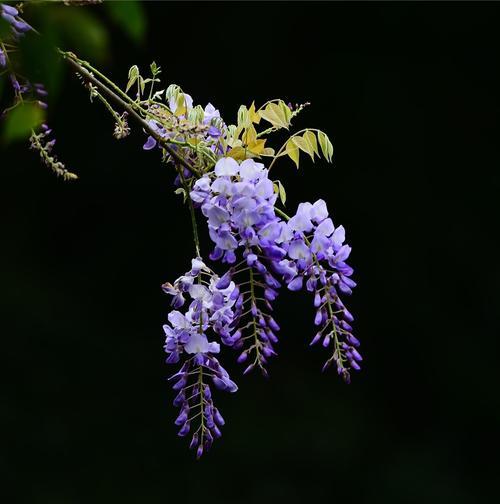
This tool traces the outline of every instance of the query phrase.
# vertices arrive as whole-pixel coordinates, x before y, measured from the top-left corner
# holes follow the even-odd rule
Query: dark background
[[[319,372],[327,353],[307,345],[314,332],[312,299],[283,292],[276,312],[282,326],[279,358],[272,363],[268,382],[257,374],[242,378],[238,366],[229,364],[240,387],[237,395],[219,394],[217,400],[227,421],[223,437],[199,463],[174,431],[173,395],[165,379],[173,370],[164,364],[162,324],[170,307],[159,286],[187,270],[192,253],[188,213],[172,190],[173,173],[159,162],[159,152],[142,152],[144,137],[138,128],[120,143],[112,138],[113,122],[98,104],[89,105],[87,93],[67,71],[61,94],[49,104],[61,157],[81,178],[73,184],[56,179],[22,144],[1,148],[1,293],[3,346],[1,419],[3,435],[1,472],[15,495],[7,502],[55,504],[64,503],[266,502],[423,503],[486,503],[494,501],[498,466],[495,436],[498,426],[498,197],[500,178],[500,5],[495,3],[302,3],[174,4],[147,2],[149,27],[146,43],[138,49],[118,32],[112,32],[112,55],[102,69],[124,85],[130,64],[148,65],[153,58],[164,68],[163,79],[180,84],[199,103],[213,102],[231,123],[239,105],[276,97],[313,104],[296,120],[296,127],[320,127],[329,133],[335,146],[334,164],[304,162],[299,172],[286,160],[273,173],[287,186],[290,213],[298,202],[325,198],[335,223],[345,225],[359,287],[350,301],[365,362],[348,387],[332,372]]]

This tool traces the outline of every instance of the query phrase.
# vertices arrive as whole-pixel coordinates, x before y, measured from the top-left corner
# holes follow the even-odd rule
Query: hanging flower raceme
[[[174,310],[168,314],[168,323],[163,326],[166,336],[165,350],[168,355],[166,361],[170,364],[183,363],[179,371],[170,377],[177,395],[173,404],[181,409],[175,423],[180,427],[179,436],[185,436],[192,432],[191,447],[196,449],[198,458],[211,446],[214,439],[221,436],[220,429],[224,423],[223,417],[214,405],[210,383],[219,389],[234,393],[238,388],[215,356],[220,352],[220,344],[215,341],[209,341],[209,337],[220,336],[222,341],[233,342],[229,333],[235,316],[234,307],[239,291],[232,281],[224,288],[216,287],[220,280],[203,262],[200,258],[192,259],[192,269],[175,281],[173,285],[166,283],[163,287],[164,291],[173,297],[172,304],[174,308],[188,307],[186,311]]]
[[[245,374],[257,366],[267,376],[265,366],[270,357],[276,354],[274,346],[278,341],[276,334],[280,327],[270,314],[272,310],[272,303],[277,297],[281,285],[272,272],[272,263],[282,260],[287,252],[275,243],[281,234],[283,224],[275,213],[274,207],[276,199],[272,181],[268,177],[268,171],[263,164],[248,159],[239,164],[233,158],[222,158],[216,164],[214,170],[214,181],[208,176],[203,177],[196,182],[190,195],[195,204],[199,206],[207,219],[209,234],[215,246],[210,259],[233,265],[223,277],[222,282],[228,282],[232,279],[236,279],[247,288],[241,290],[236,305],[240,315],[238,330],[243,336],[236,345],[241,351],[237,361],[246,365]]]
[[[275,212],[276,194],[263,164],[247,159],[239,165],[233,158],[221,158],[214,168],[215,181],[208,176],[203,177],[194,184],[191,197],[207,218],[210,237],[216,246],[210,258],[232,264],[236,262],[238,251],[245,260],[225,274],[228,280],[238,273],[250,271],[247,310],[253,319],[243,327],[252,328],[254,341],[251,347],[242,351],[238,362],[247,362],[250,353],[255,352],[255,358],[246,369],[250,370],[258,364],[263,370],[268,357],[275,354],[273,343],[278,342],[275,333],[279,327],[272,317],[266,314],[258,307],[257,298],[264,302],[267,309],[272,310],[270,302],[277,298],[280,283],[272,273],[279,274],[290,290],[297,291],[304,287],[314,293],[314,303],[317,310],[314,322],[319,329],[311,344],[321,341],[324,347],[333,347],[332,355],[325,364],[325,370],[334,360],[338,372],[348,382],[350,378],[349,369],[359,370],[360,355],[356,348],[360,344],[352,333],[352,316],[340,298],[340,294],[350,294],[355,283],[350,277],[354,271],[346,262],[351,250],[349,246],[344,244],[345,232],[342,226],[335,228],[323,200],[300,204],[296,213],[287,223],[277,217]],[[263,297],[257,297],[254,290],[256,285],[263,288]],[[263,275],[263,280],[255,282],[254,275]]]
[[[278,264],[278,269],[284,276],[289,290],[297,291],[305,287],[309,291],[314,293],[314,305],[316,309],[314,324],[318,327],[318,331],[310,344],[320,343],[325,347],[333,347],[332,355],[324,365],[325,370],[332,362],[336,363],[338,373],[349,383],[350,378],[349,369],[360,370],[359,362],[363,359],[357,350],[359,342],[353,334],[351,324],[354,319],[341,300],[341,294],[349,295],[357,284],[350,278],[354,270],[346,263],[352,249],[345,243],[345,231],[342,225],[336,228],[328,214],[326,203],[321,199],[314,203],[300,203],[296,213],[287,223],[287,241],[282,245],[287,251],[287,258]]]

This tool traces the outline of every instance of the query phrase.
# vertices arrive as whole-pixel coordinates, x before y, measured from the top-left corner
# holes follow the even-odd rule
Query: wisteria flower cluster
[[[168,363],[179,362],[179,347],[186,354],[198,351],[198,357],[190,357],[175,375],[174,389],[182,391],[173,403],[178,405],[185,396],[184,387],[195,387],[197,405],[201,400],[200,384],[189,384],[188,376],[194,365],[203,364],[221,389],[236,391],[235,387],[213,355],[221,349],[216,342],[209,343],[205,335],[208,328],[225,345],[238,350],[237,362],[245,364],[244,374],[257,367],[267,376],[266,366],[270,357],[276,355],[278,324],[270,314],[282,284],[292,291],[306,290],[312,293],[316,312],[314,321],[317,331],[311,342],[334,348],[324,366],[324,370],[334,362],[338,373],[349,383],[351,369],[359,370],[362,358],[357,349],[359,342],[352,332],[352,316],[341,299],[341,294],[350,294],[355,284],[351,277],[353,270],[346,262],[351,250],[345,243],[344,226],[335,227],[323,200],[300,204],[295,215],[288,219],[275,207],[278,195],[263,163],[248,158],[240,163],[230,157],[220,157],[211,172],[194,181],[189,197],[206,218],[209,234],[214,246],[209,260],[228,266],[220,278],[211,271],[200,258],[193,260],[193,269],[174,283],[163,287],[172,297],[172,307],[177,308],[184,305],[186,295],[193,299],[185,316],[176,310],[171,312],[166,327]],[[214,423],[201,406],[194,407],[195,415],[190,417],[187,412],[194,409],[190,404],[182,402],[180,418],[184,421],[178,435],[185,435],[194,419],[199,418],[199,425],[193,436],[192,446],[197,446],[198,455],[211,446],[214,436],[200,436],[207,422]],[[193,280],[204,272],[208,278],[197,283]],[[219,438],[220,430],[216,424],[217,430],[211,433]],[[200,376],[200,371],[196,370],[193,376]],[[213,407],[210,403],[209,414]]]
[[[211,446],[214,439],[221,436],[220,428],[224,425],[224,420],[218,409],[214,405],[209,380],[216,388],[233,393],[238,389],[216,357],[220,350],[220,344],[216,341],[209,341],[209,338],[219,337],[226,343],[230,329],[239,313],[235,303],[240,293],[233,281],[223,288],[219,287],[221,279],[199,258],[194,258],[191,270],[176,280],[173,285],[167,283],[162,287],[166,293],[172,296],[172,304],[175,309],[168,314],[168,323],[163,326],[166,336],[165,350],[168,355],[167,363],[174,364],[183,361],[179,371],[170,377],[177,394],[173,404],[181,409],[175,423],[180,427],[179,436],[185,436],[192,431],[191,447],[196,448],[198,457]],[[195,429],[191,426],[195,420],[199,426]]]
[[[168,379],[175,393],[174,406],[179,409],[175,422],[180,437],[190,437],[190,446],[200,458],[221,435],[225,421],[215,401],[217,390],[234,393],[239,389],[222,364],[223,354],[233,351],[244,375],[256,369],[267,377],[269,361],[277,355],[280,326],[273,313],[281,289],[309,293],[315,314],[311,324],[311,345],[319,344],[329,353],[322,370],[333,366],[346,383],[350,382],[351,371],[360,369],[359,341],[353,334],[353,316],[343,302],[357,284],[352,280],[353,268],[347,263],[352,249],[346,242],[344,226],[334,224],[324,200],[300,203],[292,216],[285,213],[286,192],[282,182],[271,178],[271,171],[275,163],[288,158],[299,168],[301,156],[306,153],[314,162],[319,157],[331,162],[333,148],[328,136],[320,130],[309,128],[294,133],[276,150],[267,143],[274,132],[291,129],[294,119],[309,103],[293,105],[282,100],[270,100],[258,108],[254,104],[239,107],[235,124],[225,122],[217,108],[210,103],[203,107],[193,103],[192,97],[175,84],[159,90],[161,69],[155,62],[150,65],[148,76],[143,76],[136,64],[129,69],[127,82],[123,89],[74,53],[59,50],[60,54],[77,74],[93,100],[99,100],[114,119],[114,137],[121,140],[131,132],[129,120],[137,121],[147,137],[142,149],[161,153],[161,161],[175,169],[174,192],[181,195],[191,215],[194,249],[190,269],[172,283],[164,283],[162,289],[170,298],[171,309],[164,324],[166,363],[177,368]],[[29,96],[42,109],[46,108],[44,85],[19,82],[3,41],[0,50],[0,66],[8,70],[18,104]],[[54,144],[49,127],[44,123],[31,136],[31,146],[39,151],[43,161],[66,178],[72,178],[51,152]],[[31,29],[15,8],[0,4],[2,16],[11,26],[14,41]],[[202,256],[198,228],[200,222],[207,226],[212,249],[206,258]]]
[[[354,271],[345,263],[352,248],[344,244],[345,234],[343,226],[335,228],[323,199],[313,203],[301,203],[295,215],[287,221],[276,215],[277,194],[263,164],[248,158],[239,165],[233,158],[221,158],[214,166],[215,181],[211,182],[209,175],[196,180],[190,195],[206,217],[210,236],[215,246],[209,259],[231,264],[236,263],[238,255],[244,261],[229,269],[224,276],[227,280],[245,275],[245,279],[250,285],[250,291],[247,298],[243,297],[242,302],[247,303],[255,324],[254,344],[239,357],[244,360],[252,350],[256,353],[255,361],[246,370],[258,365],[264,371],[265,358],[275,353],[272,344],[277,342],[275,333],[279,328],[278,324],[260,308],[259,299],[270,312],[282,283],[286,284],[289,290],[298,291],[304,288],[314,294],[314,305],[317,310],[314,322],[320,329],[313,339],[312,344],[321,340],[324,347],[328,347],[333,340],[334,352],[326,367],[334,360],[337,365],[337,371],[348,381],[350,368],[358,370],[361,357],[355,348],[360,344],[353,335],[349,322],[353,321],[352,315],[341,301],[339,294],[351,294],[355,283],[350,277]],[[256,289],[261,289],[261,298],[256,295]],[[261,347],[265,353],[263,357],[260,352]]]

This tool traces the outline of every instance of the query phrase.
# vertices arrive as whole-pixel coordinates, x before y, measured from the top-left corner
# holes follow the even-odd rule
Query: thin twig
[[[77,61],[67,54],[61,51],[62,55],[75,70],[85,79],[90,82],[106,95],[132,117],[162,146],[175,161],[189,170],[190,172],[199,177],[201,176],[198,170],[172,148],[165,139],[161,136],[135,111],[133,107],[128,104],[113,91],[94,76]]]

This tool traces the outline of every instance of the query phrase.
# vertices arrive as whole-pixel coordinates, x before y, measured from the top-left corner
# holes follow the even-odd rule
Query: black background
[[[113,57],[103,69],[123,85],[129,65],[158,61],[167,82],[177,82],[201,104],[211,101],[233,123],[239,103],[262,103],[272,97],[313,104],[296,120],[296,127],[318,127],[330,133],[335,149],[333,165],[305,161],[298,173],[289,160],[277,165],[274,175],[287,186],[289,212],[300,202],[325,198],[335,223],[345,225],[359,287],[350,301],[365,359],[362,370],[348,387],[332,372],[320,373],[325,351],[307,346],[314,333],[312,299],[283,292],[276,312],[282,326],[279,358],[271,364],[269,381],[256,374],[241,378],[238,366],[228,363],[241,390],[235,395],[219,394],[217,400],[227,421],[223,437],[199,463],[174,431],[173,394],[165,379],[172,370],[164,364],[162,325],[170,307],[159,286],[187,270],[193,252],[187,211],[172,190],[173,173],[159,162],[159,152],[142,152],[144,137],[138,128],[120,143],[112,138],[113,122],[98,104],[89,105],[87,94],[68,71],[61,96],[49,105],[62,159],[81,176],[75,184],[57,180],[22,144],[1,149],[0,201],[2,206],[1,283],[3,372],[1,409],[3,474],[16,493],[8,502],[33,503],[281,502],[410,503],[478,503],[494,501],[494,479],[498,473],[496,434],[498,427],[498,196],[500,177],[500,5],[493,3],[306,3],[171,4],[150,2],[148,42],[139,50],[117,33],[113,35]]]

